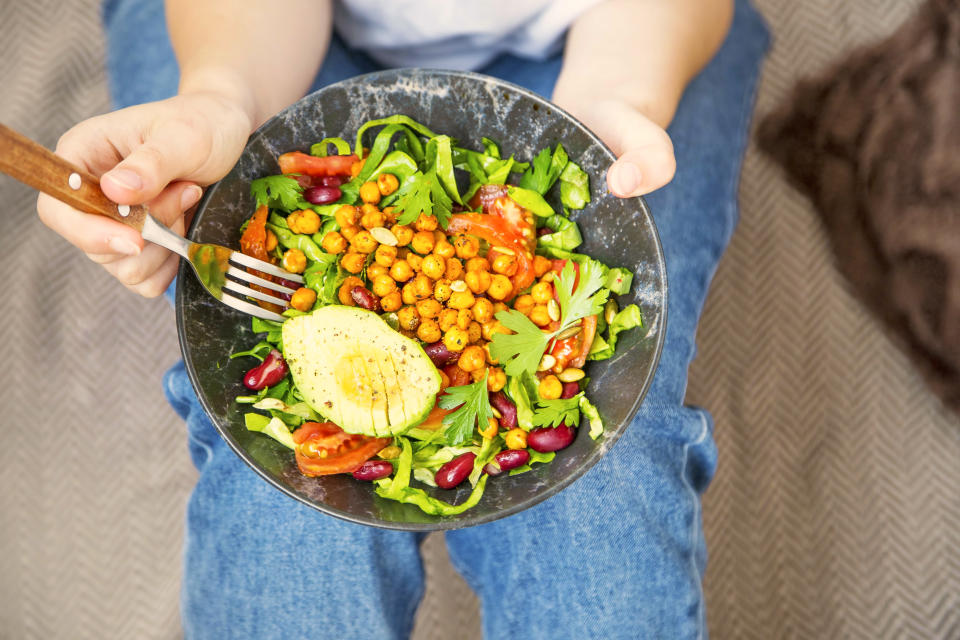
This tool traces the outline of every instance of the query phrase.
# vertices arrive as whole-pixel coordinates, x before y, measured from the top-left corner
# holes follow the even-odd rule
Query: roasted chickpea
[[[397,256],[397,248],[386,245],[381,245],[376,249],[375,258],[376,263],[388,268],[392,266]]]
[[[490,392],[496,392],[502,390],[506,383],[506,376],[504,371],[498,367],[489,367],[488,372],[487,387]]]
[[[482,346],[484,349],[486,355],[487,361],[490,364],[495,365],[499,364],[499,360],[493,357],[490,351],[490,347],[491,343],[489,342],[483,342]]]
[[[393,174],[384,172],[379,175],[376,182],[379,192],[382,196],[387,196],[395,192],[399,186],[399,179]]]
[[[536,277],[540,277],[552,269],[552,261],[544,256],[536,255],[533,260],[533,266]]]
[[[370,253],[376,250],[378,244],[368,230],[361,230],[350,241],[353,249],[361,253]]]
[[[395,224],[397,217],[396,210],[394,206],[383,207],[382,211],[385,221],[385,225],[391,225]]]
[[[411,305],[415,304],[417,300],[412,282],[404,285],[401,290],[402,302],[406,305]]]
[[[454,245],[457,257],[464,259],[469,259],[477,256],[479,249],[479,243],[472,237],[461,234],[455,237],[453,244]]]
[[[490,439],[496,436],[499,431],[499,423],[496,418],[491,418],[488,419],[486,427],[482,428],[478,425],[478,431],[482,438]]]
[[[431,278],[436,279],[443,277],[445,270],[444,260],[440,257],[434,254],[431,254],[424,257],[421,268],[422,273]]]
[[[364,160],[359,160],[351,165],[350,170],[351,177],[357,177],[362,170],[365,162]]]
[[[487,298],[477,298],[475,303],[472,308],[472,312],[475,319],[482,324],[482,323],[487,322],[493,318],[493,304]]]
[[[452,258],[455,254],[455,250],[452,244],[450,243],[445,238],[436,242],[433,252],[444,259]]]
[[[466,371],[470,372],[477,371],[485,367],[485,354],[480,346],[472,345],[465,348],[458,361],[458,366]]]
[[[343,253],[347,247],[347,241],[342,234],[336,231],[330,231],[324,235],[320,246],[328,253],[335,254]]]
[[[436,217],[432,215],[428,215],[421,213],[416,220],[414,225],[417,231],[435,231],[438,227],[438,222]]]
[[[287,220],[287,224],[291,231],[295,233],[311,235],[319,231],[321,224],[319,215],[315,211],[308,209],[295,211],[288,215]]]
[[[417,330],[417,335],[420,340],[427,343],[432,343],[440,340],[443,335],[436,320],[430,319],[426,319],[421,321],[420,325]]]
[[[415,253],[411,253],[407,256],[406,260],[411,268],[414,272],[418,272],[422,270],[423,257]]]
[[[382,212],[374,208],[372,211],[365,211],[360,218],[360,225],[366,229],[371,229],[384,226],[385,222],[385,217]],[[363,206],[366,208],[367,204]]]
[[[459,309],[469,309],[475,304],[475,296],[468,290],[464,291],[453,291],[453,292],[447,304],[450,308]]]
[[[467,330],[473,321],[473,312],[469,309],[459,309],[457,313],[456,325],[463,330]]]
[[[404,225],[395,225],[389,229],[397,239],[397,246],[402,247],[408,245],[412,241],[414,234],[413,230],[409,227]]]
[[[464,277],[465,283],[473,293],[478,294],[485,293],[489,288],[492,281],[491,275],[487,271],[481,270],[476,270],[472,271],[468,271]]]
[[[283,255],[281,266],[286,270],[293,273],[301,273],[306,269],[307,262],[305,254],[300,249],[290,248]]]
[[[416,307],[422,318],[428,318],[433,319],[438,317],[443,308],[439,302],[432,298],[426,298],[417,302]]]
[[[409,264],[406,260],[397,260],[391,265],[389,273],[397,282],[405,282],[412,278],[414,274]]]
[[[491,269],[496,273],[511,276],[515,274],[518,268],[517,263],[516,256],[505,252],[491,250],[487,257],[491,257]]]
[[[312,308],[316,300],[317,296],[316,292],[312,289],[305,287],[301,287],[292,294],[290,302],[290,306],[295,309],[306,312]]]
[[[557,376],[551,374],[542,378],[538,386],[538,393],[542,399],[549,400],[559,399],[562,393],[563,385],[557,377]]]
[[[399,310],[402,306],[402,299],[400,291],[394,290],[394,291],[382,297],[380,301],[381,307],[385,312],[393,312]]]
[[[476,320],[470,323],[467,329],[468,335],[468,339],[470,343],[476,343],[481,340],[482,332],[481,325]]]
[[[477,369],[473,371],[469,372],[471,377],[471,382],[475,383],[481,381],[484,377],[486,373],[486,367],[484,367]]]
[[[451,257],[446,259],[446,277],[451,280],[456,280],[461,278],[464,272],[462,263],[459,259]]]
[[[539,327],[544,327],[550,324],[551,320],[546,305],[536,305],[530,310],[529,317],[532,322]]]
[[[340,230],[341,235],[349,242],[360,232],[360,227],[353,225],[347,226],[342,226]]]
[[[379,264],[375,262],[368,265],[367,269],[365,274],[367,279],[373,282],[375,279],[377,277],[388,273],[388,269]]]
[[[356,225],[359,219],[360,215],[357,207],[350,205],[343,205],[334,211],[334,217],[341,228]]]
[[[450,298],[452,291],[450,281],[445,279],[441,279],[436,282],[433,295],[436,300],[440,302],[444,302]]]
[[[266,231],[265,248],[267,252],[271,252],[278,246],[278,241],[277,237],[273,231],[267,229]]]
[[[538,282],[531,287],[530,295],[535,302],[541,304],[546,304],[552,299],[554,293],[552,284],[547,282]]]
[[[387,273],[382,275],[379,275],[372,279],[372,290],[376,295],[381,297],[390,294],[397,290],[397,284]]]
[[[518,311],[529,317],[530,312],[536,304],[531,294],[523,294],[516,298],[513,303],[513,309]]]
[[[412,306],[405,306],[398,311],[398,325],[400,328],[412,331],[418,327],[420,323],[420,316],[416,309]]]
[[[447,241],[447,237],[445,232],[441,229],[437,229],[433,231],[435,243],[438,243]]]
[[[358,274],[363,270],[366,260],[366,255],[361,253],[349,252],[340,257],[340,265],[347,271],[354,274]]]
[[[457,325],[457,321],[458,311],[453,309],[443,309],[438,318],[438,323],[442,331],[446,332]]]
[[[431,297],[433,293],[433,281],[425,275],[421,274],[415,277],[412,282],[414,294],[418,300],[422,300]]]
[[[413,235],[411,243],[413,250],[420,254],[425,255],[430,253],[435,245],[435,239],[433,235],[430,231],[419,231]]]
[[[353,276],[348,276],[343,282],[338,292],[338,298],[341,304],[349,306],[356,306],[351,295],[352,289],[357,286],[364,286],[364,282],[360,278]]]
[[[475,271],[490,271],[490,264],[486,257],[477,256],[467,260],[465,266],[466,272]]]
[[[504,434],[504,440],[507,447],[514,450],[519,449],[525,449],[527,446],[527,432],[519,427],[511,429]]]
[[[487,291],[488,296],[496,300],[503,300],[509,298],[513,291],[513,285],[507,276],[501,274],[497,274],[492,277],[490,286]]]
[[[498,320],[493,320],[481,325],[482,335],[483,339],[490,341],[496,333],[501,333],[508,334],[511,332],[503,326]]]
[[[509,309],[505,302],[500,301],[493,302],[493,310],[495,316],[498,312],[510,310]]]
[[[455,326],[446,331],[443,340],[447,349],[452,352],[458,352],[464,350],[468,343],[468,335],[465,330]]]
[[[369,181],[361,184],[359,191],[359,196],[364,203],[375,204],[380,201],[381,195],[379,188],[376,182]]]

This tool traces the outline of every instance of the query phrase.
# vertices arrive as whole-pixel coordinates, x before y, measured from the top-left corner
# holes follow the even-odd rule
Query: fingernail
[[[181,206],[181,211],[185,211],[197,203],[202,195],[202,189],[196,185],[190,185],[182,191],[180,204]]]
[[[102,176],[106,179],[125,189],[137,191],[142,188],[142,180],[135,172],[125,169],[115,169]]]
[[[139,255],[140,249],[136,244],[126,239],[119,237],[111,237],[108,241],[108,245],[110,249],[117,253],[130,256],[134,256]]]
[[[618,195],[628,196],[633,194],[641,188],[642,184],[642,175],[639,167],[635,164],[631,162],[619,162],[613,168],[613,172],[611,183]]]

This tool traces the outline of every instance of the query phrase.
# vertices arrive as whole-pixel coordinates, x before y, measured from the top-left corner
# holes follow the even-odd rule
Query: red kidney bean
[[[528,433],[527,442],[528,446],[536,451],[543,453],[557,451],[565,448],[573,442],[575,433],[573,428],[569,427],[564,422],[558,426],[553,428],[547,427],[537,428],[532,430]]]
[[[248,389],[255,390],[259,390],[279,383],[288,374],[288,367],[283,357],[278,350],[272,349],[261,364],[249,370],[245,375],[243,379],[243,383]]]
[[[449,350],[441,340],[424,346],[424,350],[431,359],[436,367],[440,368],[454,363],[458,361],[460,354]]]
[[[368,290],[364,287],[359,285],[352,288],[350,292],[352,300],[359,306],[365,309],[373,311],[380,311],[380,305],[378,299]]]
[[[545,226],[538,229],[537,232],[538,237],[540,237],[554,233],[553,230],[548,227]]]
[[[315,186],[304,190],[303,195],[304,199],[313,204],[323,205],[332,203],[340,199],[342,192],[338,187],[324,186]]]
[[[465,480],[469,475],[473,469],[474,463],[476,456],[473,452],[468,452],[456,457],[439,468],[435,475],[435,481],[438,486],[444,489],[450,489],[455,487]]]
[[[323,176],[320,180],[321,185],[327,187],[340,187],[344,183],[345,179],[340,176]]]
[[[279,278],[279,284],[285,287],[292,288],[290,289],[296,290],[302,286],[301,284],[288,279]]]
[[[483,472],[491,476],[497,476],[503,473],[503,470],[496,462],[492,461],[487,464],[483,467]]]
[[[368,460],[359,468],[352,473],[353,477],[359,480],[368,481],[372,481],[389,476],[393,473],[393,466],[389,461],[383,460]]]
[[[512,429],[517,427],[517,408],[501,390],[490,394],[489,398],[491,405],[501,413],[500,424],[504,429]]]
[[[580,392],[579,382],[571,382],[563,383],[562,390],[561,399],[568,399],[573,397]]]
[[[528,463],[530,459],[530,454],[526,449],[508,450],[500,451],[494,458],[496,462],[503,471],[509,471]]]

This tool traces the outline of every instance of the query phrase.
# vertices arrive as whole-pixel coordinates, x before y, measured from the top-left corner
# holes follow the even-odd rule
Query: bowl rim
[[[329,505],[317,503],[298,493],[266,472],[260,465],[215,418],[216,413],[201,392],[200,380],[190,357],[191,349],[186,337],[184,312],[185,298],[184,279],[192,276],[185,261],[181,260],[178,268],[175,301],[178,342],[191,385],[206,415],[220,436],[239,457],[264,480],[287,496],[320,512],[351,523],[393,530],[424,532],[459,529],[492,522],[530,508],[554,496],[590,470],[610,449],[632,423],[650,388],[659,366],[666,335],[669,305],[669,295],[665,255],[655,219],[644,197],[638,196],[635,200],[640,211],[651,223],[657,263],[660,267],[660,280],[663,304],[655,343],[649,367],[622,427],[609,433],[600,446],[594,447],[568,475],[528,498],[503,509],[470,518],[470,510],[455,516],[434,516],[433,522],[402,522],[365,518]],[[616,157],[608,146],[584,124],[566,110],[527,88],[493,76],[470,71],[405,67],[385,69],[355,76],[324,86],[292,103],[263,123],[250,135],[244,146],[244,151],[253,143],[266,135],[266,129],[293,108],[327,90],[370,81],[399,80],[412,74],[455,77],[492,84],[508,89],[560,113],[588,136],[612,162]],[[188,238],[193,236],[215,185],[218,181],[206,187],[186,234]]]

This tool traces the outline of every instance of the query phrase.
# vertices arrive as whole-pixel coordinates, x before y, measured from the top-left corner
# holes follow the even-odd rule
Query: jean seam
[[[709,433],[709,427],[704,412],[700,411],[699,414],[702,427],[702,431],[694,441],[686,443],[683,448],[684,463],[681,473],[682,481],[685,488],[689,492],[694,509],[690,527],[688,545],[691,550],[689,562],[690,573],[697,587],[698,602],[697,607],[697,640],[703,640],[705,621],[704,609],[705,599],[702,582],[702,577],[696,565],[696,554],[695,550],[697,545],[698,524],[702,517],[702,508],[697,491],[688,480],[687,469],[690,458],[689,451],[691,446],[699,445],[705,441]]]

